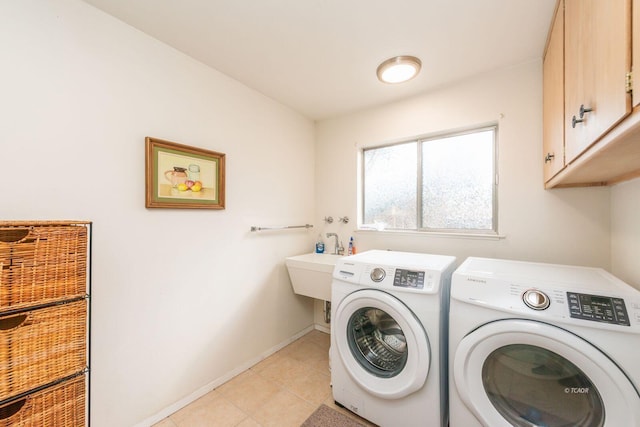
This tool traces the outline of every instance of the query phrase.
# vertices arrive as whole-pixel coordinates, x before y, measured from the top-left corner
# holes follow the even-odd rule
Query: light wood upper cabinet
[[[543,63],[543,137],[544,177],[545,183],[564,167],[564,12],[563,1],[561,0],[557,8],[548,41]]]
[[[554,164],[544,163],[545,188],[577,186],[611,185],[621,181],[640,177],[640,0],[558,0],[559,7],[548,39],[543,71],[543,82],[544,157],[549,153],[554,154]],[[559,33],[564,38],[562,59],[564,68],[564,85],[557,84],[557,58]],[[553,106],[558,95],[564,98],[563,137],[555,127],[558,115],[557,106]],[[637,74],[632,80],[634,89],[633,102],[628,80],[633,62]],[[557,140],[563,138],[564,159],[559,163]],[[558,22],[564,5],[564,29]]]
[[[640,1],[634,0],[632,6],[632,73],[636,77],[632,79],[632,102],[634,107],[640,105],[640,29]]]
[[[565,0],[565,137],[566,163],[570,163],[599,138],[631,112],[631,100],[625,86],[627,73],[631,70],[630,54],[631,50],[631,9],[630,0]]]

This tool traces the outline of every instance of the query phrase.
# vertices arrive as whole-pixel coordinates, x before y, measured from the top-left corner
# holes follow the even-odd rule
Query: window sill
[[[445,238],[464,239],[487,240],[500,240],[507,239],[505,235],[494,233],[486,233],[442,232],[421,231],[413,230],[386,230],[364,229],[356,229],[355,234],[375,234],[400,235]]]

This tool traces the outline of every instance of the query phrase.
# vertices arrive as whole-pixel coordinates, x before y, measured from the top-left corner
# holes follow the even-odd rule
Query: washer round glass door
[[[408,307],[395,297],[383,291],[366,289],[351,293],[339,303],[333,321],[335,325],[332,332],[336,334],[335,340],[340,358],[353,380],[370,394],[387,399],[396,399],[409,395],[423,386],[429,373],[430,355],[429,341],[423,326]]]
[[[536,426],[555,427],[579,426],[584,427],[603,427],[627,425],[636,425],[640,421],[639,394],[622,371],[605,355],[590,343],[563,329],[542,322],[523,320],[503,320],[490,323],[480,327],[462,339],[456,351],[453,366],[453,375],[458,392],[467,407],[487,426],[532,427]]]

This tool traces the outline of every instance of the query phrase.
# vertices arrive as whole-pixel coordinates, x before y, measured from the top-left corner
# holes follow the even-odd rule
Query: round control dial
[[[377,267],[371,271],[370,276],[371,280],[375,282],[380,282],[385,278],[386,274],[385,270],[381,268]]]
[[[550,303],[549,297],[544,293],[535,289],[531,289],[524,292],[522,298],[525,304],[532,309],[537,310],[544,310],[549,307]]]

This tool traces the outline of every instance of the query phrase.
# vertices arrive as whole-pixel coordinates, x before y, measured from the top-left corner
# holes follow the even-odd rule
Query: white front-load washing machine
[[[640,292],[601,269],[481,258],[467,258],[453,274],[450,307],[450,427],[534,427],[640,427]]]
[[[374,250],[339,259],[334,269],[332,287],[331,332],[331,378],[334,401],[376,425],[393,427],[426,426],[447,426],[446,330],[448,291],[455,258],[448,256]]]

